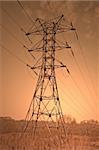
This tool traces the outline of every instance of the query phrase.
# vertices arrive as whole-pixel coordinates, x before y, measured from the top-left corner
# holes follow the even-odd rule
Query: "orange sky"
[[[74,52],[77,63],[76,65],[75,61],[68,51],[62,51],[57,54],[58,59],[62,60],[68,67],[77,85],[76,87],[75,85],[70,77],[66,75],[65,71],[63,69],[56,72],[60,98],[64,114],[70,115],[76,118],[78,121],[90,119],[95,119],[99,120],[99,75],[99,53],[98,51],[99,45],[98,41],[99,37],[99,26],[98,28],[99,20],[99,2],[50,2],[52,3],[44,2],[22,2],[22,3],[27,11],[33,18],[40,17],[46,19],[55,16],[59,15],[63,13],[67,17],[68,15],[68,21],[72,20],[76,28],[79,35],[79,40],[78,42],[73,33],[64,34],[58,38],[62,41],[67,40],[70,44]],[[0,88],[0,116],[10,116],[16,119],[22,119],[24,118],[33,95],[35,89],[37,77],[23,64],[21,63],[11,55],[4,50],[4,49],[0,47],[0,83],[1,81]],[[19,39],[23,43],[28,45],[29,48],[30,45],[26,38],[15,23],[9,18],[5,12],[1,9],[0,23],[11,32],[9,34],[5,29],[0,27],[1,36],[0,40],[0,44],[4,45],[8,49],[23,60],[28,63],[34,64],[35,60],[32,60],[23,47],[18,41]],[[31,24],[30,22],[20,7],[17,2],[0,2],[0,6],[4,8],[16,21],[20,25],[27,31]],[[17,40],[11,36],[11,33],[17,37]],[[80,48],[79,41],[80,42],[82,50]],[[32,39],[35,41],[35,38]]]

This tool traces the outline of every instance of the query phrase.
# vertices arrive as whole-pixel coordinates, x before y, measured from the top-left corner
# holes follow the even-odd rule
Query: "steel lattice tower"
[[[56,128],[54,129],[59,130],[59,134],[61,133],[65,135],[66,136],[65,126],[64,119],[61,106],[60,104],[60,100],[58,90],[57,84],[55,71],[57,68],[64,67],[66,68],[68,73],[70,72],[64,64],[56,58],[56,51],[68,48],[70,48],[70,47],[67,42],[61,44],[57,39],[57,35],[63,32],[66,32],[70,30],[75,30],[70,23],[69,25],[63,25],[64,20],[64,16],[62,14],[61,16],[56,18],[52,20],[45,21],[41,19],[37,18],[35,22],[30,30],[26,35],[29,38],[34,35],[37,35],[43,37],[40,41],[35,44],[32,48],[27,51],[33,56],[33,52],[37,52],[42,53],[41,57],[38,59],[34,66],[26,65],[29,67],[37,74],[37,70],[40,70],[39,73],[35,91],[28,111],[26,117],[27,123],[25,127],[24,132],[27,130],[28,132],[31,127],[34,135],[35,135],[37,131],[37,128],[42,126],[41,124],[40,126],[39,120],[42,120],[43,127],[47,127],[47,128],[50,134],[51,132],[51,128]],[[48,122],[47,126],[46,122]]]

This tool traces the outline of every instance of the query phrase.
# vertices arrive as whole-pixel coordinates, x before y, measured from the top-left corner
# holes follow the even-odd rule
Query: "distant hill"
[[[20,121],[15,120],[10,117],[0,117],[0,133],[5,133],[12,132],[16,132],[20,130],[22,125],[22,123],[23,125],[25,121],[23,120],[18,120]]]

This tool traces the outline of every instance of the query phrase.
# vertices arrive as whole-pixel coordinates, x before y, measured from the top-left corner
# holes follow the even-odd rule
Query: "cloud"
[[[45,19],[53,18],[62,15],[60,14],[64,14],[66,16],[64,17],[68,19],[66,20],[72,20],[74,23],[77,19],[77,12],[75,10],[75,4],[74,6],[72,2],[60,1],[40,1],[40,4],[39,9],[36,10],[36,13],[37,17]]]

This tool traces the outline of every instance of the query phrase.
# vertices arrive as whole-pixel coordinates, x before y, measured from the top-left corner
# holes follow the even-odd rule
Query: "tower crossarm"
[[[53,24],[54,23],[56,27],[56,31],[55,32],[57,31],[57,35],[59,33],[70,31],[70,30],[74,31],[77,30],[73,27],[72,23],[68,24],[70,23],[66,24],[64,20],[65,20],[64,17],[63,13],[62,15],[57,18],[58,19],[54,19],[50,21],[48,20],[49,21],[45,21],[39,18],[37,18],[35,22],[36,28],[32,28],[31,31],[27,32],[26,35],[27,36],[38,35],[42,35],[40,36],[44,35],[46,29],[47,27],[47,32],[48,34],[52,34]]]

